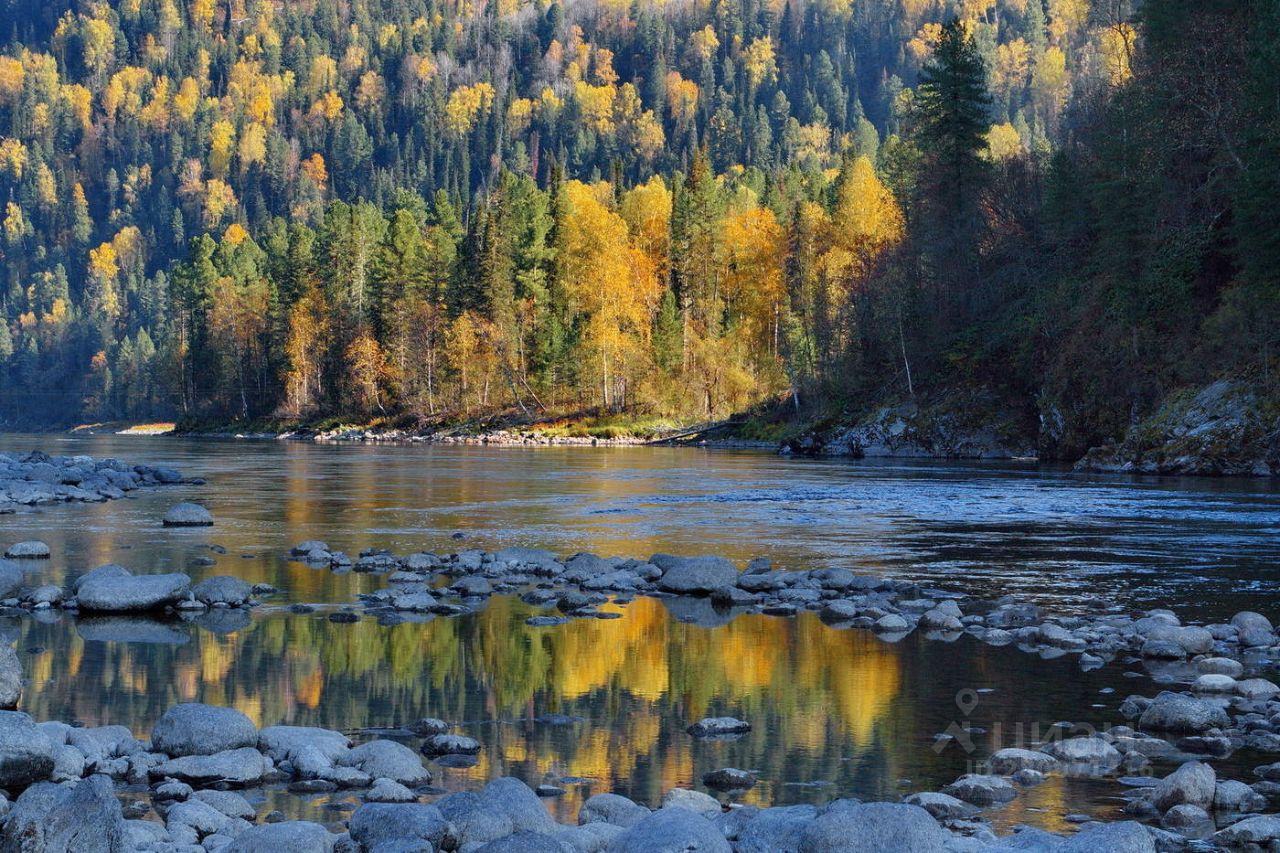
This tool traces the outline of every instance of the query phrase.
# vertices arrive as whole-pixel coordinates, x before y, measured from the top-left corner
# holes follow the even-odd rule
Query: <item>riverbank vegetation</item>
[[[1173,390],[1228,374],[1272,382],[1280,317],[1280,232],[1272,223],[1280,132],[1280,13],[1272,1],[906,0],[890,3],[724,1],[711,4],[323,0],[282,6],[257,0],[143,0],[83,5],[0,0],[10,30],[0,55],[0,194],[4,199],[0,301],[0,421],[9,424],[173,418],[182,422],[479,419],[500,411],[533,421],[586,410],[598,417],[693,423],[777,407],[751,423],[781,435],[780,416],[827,422],[879,402],[978,387],[1039,423],[1043,451],[1069,457],[1116,437]]]

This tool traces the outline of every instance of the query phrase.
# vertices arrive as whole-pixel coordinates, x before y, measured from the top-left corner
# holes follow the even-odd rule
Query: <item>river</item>
[[[1280,489],[1262,481],[1093,477],[1014,463],[794,461],[763,453],[677,448],[500,448],[347,445],[102,436],[1,436],[0,450],[38,449],[171,465],[207,483],[144,491],[106,504],[57,506],[0,518],[0,543],[38,537],[53,546],[54,559],[31,569],[37,582],[62,583],[103,562],[117,562],[137,572],[186,571],[196,578],[227,573],[280,588],[250,615],[222,612],[187,623],[69,618],[53,613],[0,619],[32,678],[21,707],[37,718],[128,725],[141,737],[171,704],[185,700],[234,705],[259,724],[320,725],[357,734],[433,715],[456,723],[485,746],[474,767],[431,767],[442,790],[474,787],[497,775],[516,775],[533,784],[569,776],[568,794],[551,805],[566,820],[589,794],[612,790],[653,805],[672,786],[692,786],[708,770],[731,765],[756,770],[762,782],[740,799],[757,804],[819,802],[838,796],[886,799],[914,790],[937,790],[997,747],[1024,743],[1062,719],[1095,725],[1123,722],[1116,708],[1128,693],[1154,690],[1147,675],[1119,661],[1085,675],[1072,655],[1050,660],[964,638],[944,644],[914,634],[891,644],[863,631],[830,629],[810,613],[790,620],[754,614],[728,620],[711,609],[642,598],[616,608],[624,617],[534,629],[523,622],[534,609],[510,597],[496,597],[474,615],[386,625],[367,617],[351,625],[329,622],[327,612],[385,584],[382,576],[335,573],[287,561],[285,552],[302,539],[320,539],[353,554],[369,546],[404,552],[521,545],[642,557],[656,551],[769,559],[786,568],[844,567],[994,598],[1008,593],[1037,599],[1057,609],[1172,607],[1185,617],[1221,620],[1240,608],[1263,609],[1280,584]],[[1111,782],[1053,777],[992,816],[998,828],[1025,822],[1058,830],[1071,812],[1117,817],[1117,788]],[[293,816],[333,823],[359,802],[349,791],[303,798],[272,790],[260,796]],[[736,742],[698,742],[683,733],[690,721],[722,713],[753,720],[754,730]],[[206,504],[218,520],[212,529],[165,529],[158,520],[171,503],[190,498]],[[935,735],[957,725],[974,727],[960,742],[935,742]],[[320,604],[316,613],[292,614],[287,604]]]

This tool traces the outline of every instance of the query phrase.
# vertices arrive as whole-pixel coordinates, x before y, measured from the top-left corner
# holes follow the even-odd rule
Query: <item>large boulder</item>
[[[733,843],[735,853],[797,853],[805,829],[817,814],[817,809],[810,805],[791,806],[760,809],[749,807],[734,809],[717,819],[722,831]]]
[[[213,525],[213,517],[209,510],[200,504],[189,502],[183,502],[175,505],[168,510],[163,517],[162,522],[165,527],[200,527]]]
[[[734,564],[725,558],[711,556],[691,557],[680,557],[662,554],[654,554],[649,561],[664,572],[658,582],[659,588],[665,591],[683,594],[708,594],[718,589],[734,585],[738,578],[738,571]]]
[[[76,596],[81,610],[113,612],[142,611],[158,609],[176,602],[188,594],[191,581],[188,575],[180,573],[135,576],[121,566],[105,565],[95,569],[80,578],[76,585]]]
[[[0,642],[0,709],[12,709],[16,708],[21,696],[23,684],[23,674],[21,664],[17,656],[15,649],[6,642]]]
[[[152,731],[152,744],[155,750],[171,756],[207,755],[245,747],[257,747],[259,734],[249,717],[234,709],[195,703],[174,705],[158,721]]]
[[[506,777],[492,780],[479,794],[481,808],[491,812],[503,815],[510,820],[515,831],[520,832],[552,833],[558,827],[543,802],[528,785],[518,779]]]
[[[592,796],[586,800],[579,812],[578,821],[580,825],[601,822],[627,828],[634,826],[651,814],[649,809],[623,796],[610,793],[600,793]]]
[[[1153,803],[1162,812],[1183,804],[1193,805],[1206,810],[1212,808],[1216,789],[1216,774],[1212,767],[1198,761],[1188,761],[1157,784],[1153,793]]]
[[[1213,835],[1213,841],[1226,849],[1267,850],[1274,849],[1270,846],[1280,841],[1280,815],[1257,815],[1232,824]]]
[[[1271,621],[1263,615],[1255,612],[1243,611],[1232,617],[1230,624],[1237,628],[1237,638],[1241,646],[1247,647],[1256,647],[1272,645],[1277,641]]]
[[[446,795],[434,803],[454,828],[460,848],[466,849],[511,835],[515,830],[511,818],[500,812],[487,808],[477,793],[462,791]]]
[[[222,853],[330,853],[338,837],[319,824],[305,821],[286,821],[278,823],[255,826],[241,833],[228,845],[221,848]]]
[[[715,825],[700,815],[684,809],[661,809],[650,814],[610,841],[606,849],[607,853],[732,853],[732,847]]]
[[[1009,781],[1000,776],[981,774],[965,774],[943,789],[943,793],[976,806],[985,807],[1011,801],[1017,797],[1017,791]]]
[[[15,711],[0,711],[0,788],[15,790],[49,778],[54,769],[56,759],[55,744],[34,722],[27,714]]]
[[[110,779],[102,775],[96,775],[69,785],[60,785],[43,782],[31,786],[18,798],[8,816],[0,842],[0,853],[129,853],[121,807]]]
[[[1139,716],[1139,726],[1144,729],[1182,733],[1198,734],[1212,728],[1228,726],[1230,721],[1222,705],[1212,700],[1195,698],[1179,693],[1161,692]]]
[[[1123,756],[1112,744],[1099,737],[1082,736],[1052,742],[1043,747],[1044,752],[1066,765],[1074,772],[1100,772],[1114,768],[1122,762]]]
[[[435,849],[440,849],[447,838],[451,846],[456,841],[453,828],[435,805],[407,804],[365,803],[352,814],[349,828],[351,839],[367,851],[391,842],[426,841]]]
[[[258,734],[258,748],[269,755],[274,761],[294,760],[298,752],[305,748],[313,748],[331,765],[347,753],[350,746],[350,740],[340,732],[319,728],[280,725],[265,727]]]
[[[943,853],[949,836],[923,808],[908,804],[874,803],[863,804],[852,801],[835,801],[824,808],[817,818],[803,830],[797,853],[900,853],[907,850],[913,853]]]
[[[1157,853],[1155,842],[1150,832],[1140,824],[1134,821],[1094,824],[1084,829],[1061,844],[1052,848],[1053,853]]]

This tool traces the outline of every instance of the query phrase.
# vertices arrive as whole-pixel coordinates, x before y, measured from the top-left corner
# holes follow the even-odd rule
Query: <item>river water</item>
[[[3,617],[0,630],[17,647],[31,680],[21,707],[37,718],[128,725],[141,737],[170,705],[184,700],[236,706],[259,724],[320,725],[356,734],[433,715],[451,721],[485,745],[473,768],[431,767],[441,789],[474,788],[496,775],[516,775],[532,783],[574,777],[550,808],[570,820],[586,795],[611,790],[653,805],[671,787],[696,785],[704,772],[728,765],[756,770],[761,783],[738,799],[757,804],[820,802],[838,796],[886,799],[943,786],[999,746],[1034,744],[1059,720],[1092,725],[1123,722],[1116,708],[1129,692],[1155,693],[1150,676],[1120,661],[1085,675],[1073,656],[1050,660],[964,638],[949,644],[913,635],[891,644],[862,631],[832,629],[809,614],[791,620],[748,614],[727,621],[711,610],[643,598],[617,608],[623,617],[539,629],[524,625],[533,608],[500,596],[477,614],[394,625],[332,623],[326,612],[386,583],[382,577],[308,568],[284,559],[290,545],[315,538],[353,554],[366,547],[449,552],[463,546],[491,549],[512,544],[642,557],[657,551],[769,558],[784,568],[838,567],[899,577],[991,598],[1014,592],[1066,611],[1106,603],[1131,608],[1171,606],[1186,618],[1222,619],[1239,609],[1268,610],[1280,584],[1280,489],[1258,481],[1091,477],[1026,465],[786,460],[764,453],[668,448],[494,448],[350,445],[128,437],[0,435],[0,450],[38,449],[171,465],[208,483],[139,492],[124,500],[0,516],[0,543],[38,537],[52,545],[54,559],[31,568],[34,582],[62,583],[103,562],[117,562],[137,572],[186,571],[195,578],[228,573],[281,589],[250,615],[221,613],[189,624],[140,620]],[[1059,830],[1067,813],[1117,816],[1119,788],[1112,782],[1053,778],[992,816],[999,828],[1023,822]],[[359,800],[344,793],[307,798],[271,791],[256,795],[293,816],[333,823]],[[755,729],[737,742],[694,742],[683,728],[705,715],[749,718]],[[158,518],[179,499],[201,500],[218,519],[213,529],[165,530]],[[935,742],[935,734],[973,726],[959,742]],[[297,601],[322,605],[313,615],[287,612]]]

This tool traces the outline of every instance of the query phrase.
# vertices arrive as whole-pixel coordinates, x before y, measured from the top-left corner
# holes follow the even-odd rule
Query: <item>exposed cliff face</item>
[[[995,459],[1034,456],[1036,444],[1034,422],[1028,422],[1021,412],[983,391],[967,391],[948,394],[924,401],[911,400],[883,407],[849,424],[806,434],[787,443],[783,451],[811,455],[865,457],[915,457],[965,459]]]
[[[1240,381],[1222,380],[1208,386],[1171,395],[1155,413],[1132,427],[1122,441],[1090,450],[1077,464],[1077,470],[1163,474],[1280,476],[1280,406],[1277,401],[1260,396],[1253,386]]]

